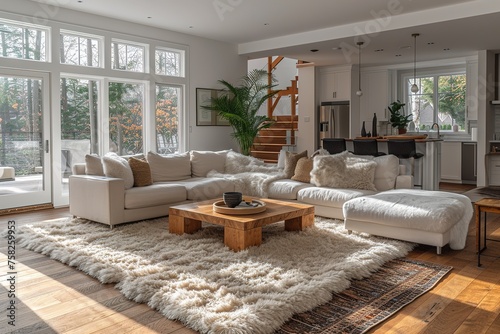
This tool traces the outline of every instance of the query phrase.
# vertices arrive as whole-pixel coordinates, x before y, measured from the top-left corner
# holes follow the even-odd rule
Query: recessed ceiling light
[[[375,52],[382,52],[385,50],[382,48],[381,49],[377,49],[373,51]]]
[[[332,50],[340,50],[343,48],[339,47],[332,47]]]
[[[403,55],[399,54],[394,55],[397,57],[401,57]]]
[[[264,26],[268,26],[270,24],[268,23],[264,23]]]
[[[434,45],[436,43],[432,42],[429,42],[426,44],[430,45]]]
[[[313,52],[317,52],[320,50],[316,49],[312,49],[309,51]]]
[[[83,1],[81,0],[79,0],[78,3],[83,3]]]
[[[146,18],[150,19],[153,17],[149,16]]]
[[[442,50],[446,51],[450,51],[450,48],[445,48]]]
[[[412,47],[408,45],[407,45],[405,46],[400,47],[401,51],[403,49],[409,49]]]
[[[194,28],[194,26],[190,26],[187,28],[192,29]]]

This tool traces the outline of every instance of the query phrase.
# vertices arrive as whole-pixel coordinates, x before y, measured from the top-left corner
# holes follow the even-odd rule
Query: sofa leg
[[[438,246],[437,247],[437,254],[440,255],[441,255],[442,247]]]

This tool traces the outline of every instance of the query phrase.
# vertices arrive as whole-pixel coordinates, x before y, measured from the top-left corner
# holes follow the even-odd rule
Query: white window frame
[[[52,46],[51,33],[52,29],[48,26],[39,25],[35,24],[29,24],[19,21],[12,20],[0,18],[0,23],[17,27],[25,29],[37,29],[45,32],[45,60],[39,60],[22,58],[4,57],[0,55],[0,58],[7,59],[13,59],[27,61],[31,61],[39,63],[48,63],[52,62],[52,52],[51,54]],[[24,44],[23,47],[24,49]]]
[[[149,51],[150,45],[148,44],[127,40],[112,38],[110,45],[110,51],[111,53],[110,58],[111,60],[110,69],[114,71],[121,71],[133,73],[149,73]],[[113,63],[113,50],[112,43],[124,44],[122,45],[137,47],[144,49],[143,60],[143,71],[132,71],[128,69],[123,69],[113,68],[114,64]]]
[[[59,64],[66,66],[78,66],[92,68],[104,68],[104,36],[95,35],[79,32],[68,30],[60,29],[60,35],[70,36],[74,37],[90,39],[94,39],[98,41],[98,50],[99,54],[98,57],[99,65],[97,66],[80,65],[80,64],[76,65],[74,64],[62,63],[59,56]]]
[[[179,77],[184,78],[185,76],[185,64],[186,58],[185,51],[181,49],[170,48],[168,47],[156,46],[154,52],[154,61],[155,59],[154,68],[155,74],[164,76]],[[157,73],[156,70],[156,52],[170,52],[180,54],[179,75],[175,76],[170,75],[162,73]]]

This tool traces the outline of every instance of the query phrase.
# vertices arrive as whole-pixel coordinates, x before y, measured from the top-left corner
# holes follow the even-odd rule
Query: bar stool
[[[378,149],[378,143],[376,139],[354,139],[353,142],[354,154],[359,155],[365,155],[378,156],[385,155],[385,153],[383,152],[379,152]]]
[[[327,150],[330,154],[333,154],[340,153],[347,150],[346,147],[346,142],[344,138],[323,138],[322,141],[323,149]]]
[[[396,156],[400,159],[406,159],[410,161],[410,174],[414,176],[415,164],[415,160],[422,161],[418,160],[425,155],[421,153],[417,153],[416,148],[416,144],[414,139],[407,139],[401,140],[388,140],[387,144],[388,146],[388,153]],[[420,175],[419,180],[422,181],[423,175],[422,166],[419,167]],[[422,187],[422,184],[414,186]]]

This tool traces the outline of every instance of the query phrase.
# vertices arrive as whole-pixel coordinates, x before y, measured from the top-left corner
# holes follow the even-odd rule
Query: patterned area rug
[[[309,311],[295,315],[278,330],[275,334],[350,333],[363,333],[388,318],[399,310],[413,301],[436,285],[453,267],[444,266],[403,258],[389,261],[368,279],[352,281],[351,287],[340,293],[336,293],[330,301]]]

